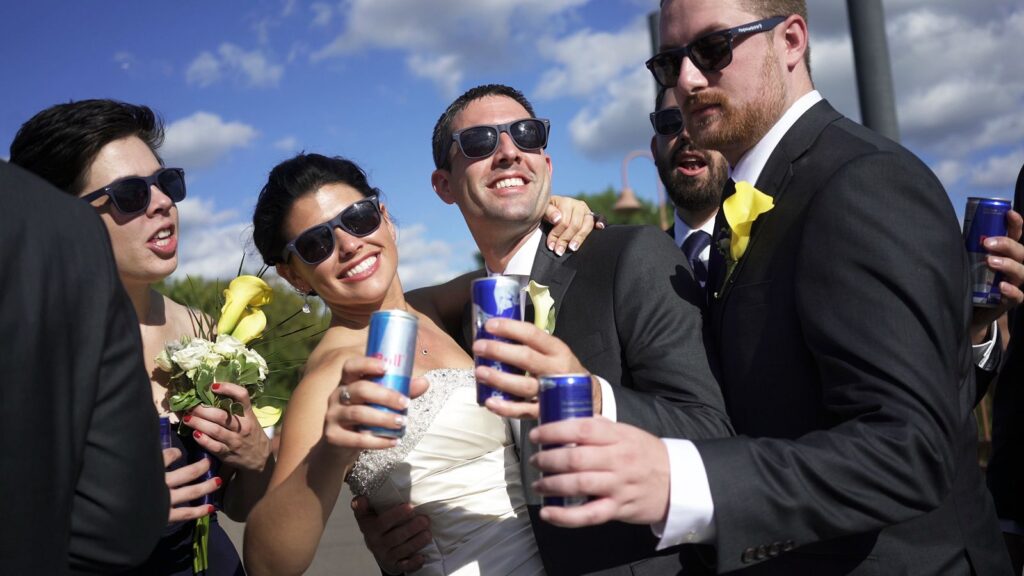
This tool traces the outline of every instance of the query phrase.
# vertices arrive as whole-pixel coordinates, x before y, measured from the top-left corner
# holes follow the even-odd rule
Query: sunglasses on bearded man
[[[287,262],[290,252],[295,253],[304,262],[309,265],[316,265],[328,258],[335,251],[335,239],[334,228],[338,228],[355,237],[364,237],[376,231],[380,226],[382,219],[378,196],[373,195],[349,205],[333,219],[305,230],[288,243],[282,253],[282,262]]]
[[[668,88],[675,86],[679,78],[683,58],[689,57],[692,63],[699,69],[705,72],[710,72],[722,70],[731,63],[733,54],[733,42],[737,38],[771,30],[779,24],[786,20],[787,16],[776,16],[723,30],[709,33],[682,47],[670,49],[659,53],[646,62],[646,66],[652,73],[659,85]]]
[[[649,117],[656,134],[663,136],[673,136],[681,132],[684,125],[680,107],[669,107],[650,113]]]
[[[118,211],[127,216],[135,215],[144,211],[149,207],[151,199],[151,186],[155,185],[176,204],[180,202],[186,198],[186,190],[184,176],[184,170],[180,168],[162,168],[152,175],[145,177],[135,176],[119,179],[104,187],[81,197],[83,201],[90,202],[106,195]]]

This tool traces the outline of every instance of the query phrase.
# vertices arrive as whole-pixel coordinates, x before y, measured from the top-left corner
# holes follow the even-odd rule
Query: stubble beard
[[[701,148],[721,151],[727,154],[731,152],[744,153],[755,145],[781,117],[785,111],[786,91],[781,72],[771,50],[767,50],[761,70],[760,85],[763,89],[759,98],[743,106],[733,106],[726,95],[716,95],[714,100],[721,106],[721,113],[713,117],[699,119],[690,124],[688,129],[695,145]]]

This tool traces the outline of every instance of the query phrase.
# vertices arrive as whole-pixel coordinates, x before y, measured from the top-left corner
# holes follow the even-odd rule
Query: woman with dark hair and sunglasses
[[[389,212],[358,166],[348,160],[303,153],[274,167],[254,212],[254,241],[265,261],[300,292],[320,296],[331,313],[331,325],[307,362],[304,376],[292,396],[285,416],[279,458],[268,493],[251,514],[246,528],[245,563],[251,574],[302,574],[310,565],[344,479],[356,494],[374,493],[374,502],[385,507],[409,501],[430,518],[432,538],[423,532],[406,542],[409,556],[421,549],[423,563],[417,574],[542,575],[543,571],[523,497],[510,423],[477,405],[472,359],[442,328],[442,319],[460,315],[470,287],[465,277],[405,295],[399,278],[395,228]],[[402,310],[418,317],[411,401],[397,392],[360,379],[383,374],[383,361],[365,356],[370,315],[377,310]],[[407,430],[401,440],[360,433],[360,425]],[[569,220],[580,211],[590,213],[583,202],[558,197],[555,201]],[[407,418],[366,406],[370,403],[408,412]],[[355,383],[338,388],[343,371]],[[575,231],[567,229],[562,238],[571,238]]]
[[[149,108],[110,100],[86,100],[53,106],[40,112],[22,126],[10,147],[10,161],[32,171],[64,191],[93,205],[108,229],[119,274],[139,320],[145,362],[157,411],[178,420],[168,409],[167,373],[156,369],[154,360],[166,343],[194,333],[188,309],[155,291],[151,285],[168,277],[177,267],[178,211],[176,204],[185,198],[185,181],[182,169],[165,167],[156,152],[163,139],[163,125]],[[265,489],[272,469],[269,441],[252,412],[245,389],[232,383],[219,383],[214,392],[241,402],[246,408],[241,418],[216,408],[199,406],[182,417],[185,425],[193,430],[191,438],[171,434],[175,447],[163,450],[171,505],[164,537],[138,574],[192,575],[197,518],[211,516],[208,544],[208,576],[244,574],[238,554],[218,522],[212,505],[189,505],[197,499],[223,488],[223,508],[231,518],[243,520]],[[223,461],[217,476],[196,483],[209,469],[210,461],[200,457],[200,446]]]

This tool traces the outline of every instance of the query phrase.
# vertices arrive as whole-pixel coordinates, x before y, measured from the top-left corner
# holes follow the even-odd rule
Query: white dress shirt
[[[676,211],[674,217],[675,218],[673,231],[675,244],[681,249],[684,242],[696,229],[691,229]],[[714,239],[714,228],[716,212],[701,225],[698,229],[708,233]],[[698,256],[701,262],[707,267],[710,255],[711,245],[709,244]]]
[[[485,266],[488,276],[502,275],[516,278],[523,289],[528,286],[537,251],[540,243],[543,238],[543,233],[539,227],[531,235],[513,255],[506,266],[505,271],[501,273],[493,272]],[[594,375],[598,380],[601,388],[602,398],[602,410],[601,415],[615,422],[617,414],[617,406],[611,386],[604,378]]]

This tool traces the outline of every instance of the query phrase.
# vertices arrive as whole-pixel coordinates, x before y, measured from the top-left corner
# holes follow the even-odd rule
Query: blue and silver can
[[[366,355],[384,360],[386,368],[385,375],[370,380],[408,396],[414,361],[417,334],[418,318],[414,315],[401,310],[384,310],[375,312],[371,315],[367,343]],[[362,427],[377,436],[397,438],[404,436],[405,428],[397,429],[378,427]],[[377,409],[391,413],[405,415],[407,411],[397,411],[380,405],[369,404]]]
[[[473,280],[471,287],[471,294],[473,313],[473,339],[490,339],[505,342],[509,340],[490,335],[483,325],[491,318],[505,318],[522,321],[524,317],[524,304],[523,293],[517,280],[503,276],[494,276]],[[477,381],[477,403],[483,406],[487,398],[494,397],[517,401],[522,399],[493,388]],[[485,358],[475,356],[475,365],[480,366],[487,366],[506,373],[523,374],[523,371],[513,366]]]
[[[172,433],[170,419],[168,416],[159,416],[159,425],[161,448],[164,449],[172,448],[173,444],[171,436]]]
[[[568,419],[588,418],[593,416],[593,405],[591,377],[587,374],[565,374],[539,377],[539,421],[541,425]],[[588,498],[584,496],[544,496],[543,505],[568,507],[581,505],[587,502]],[[562,445],[544,445],[541,449],[558,448]]]
[[[982,243],[989,237],[1006,236],[1007,232],[1006,214],[1010,209],[1011,204],[1009,200],[971,197],[967,201],[964,219],[964,239],[969,261],[973,305],[980,307],[996,307],[1002,302],[998,284],[1002,281],[1002,275],[991,270],[987,265],[987,251]]]

